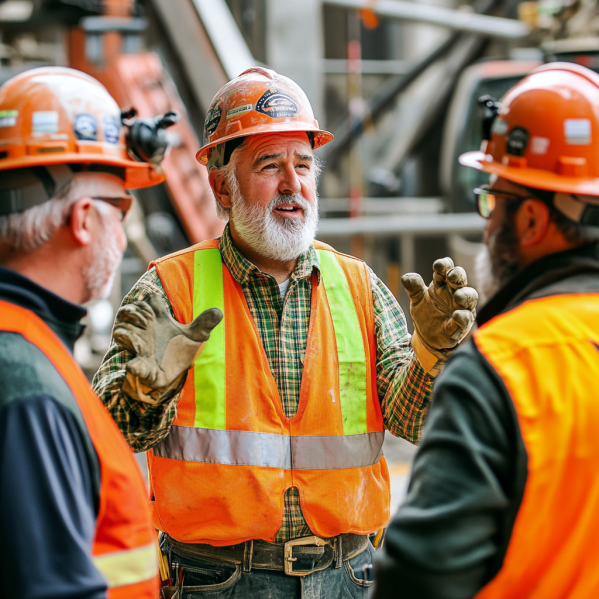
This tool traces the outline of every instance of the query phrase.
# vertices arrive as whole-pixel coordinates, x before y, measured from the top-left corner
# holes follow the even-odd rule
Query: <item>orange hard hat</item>
[[[290,79],[266,68],[255,67],[247,70],[223,86],[214,97],[206,117],[204,128],[204,146],[196,153],[196,159],[201,163],[207,165],[211,149],[222,143],[235,139],[264,133],[306,132],[311,133],[314,148],[320,147],[334,139],[332,134],[319,128],[307,96],[299,86]]]
[[[32,167],[75,163],[123,168],[126,189],[152,186],[164,181],[165,176],[158,165],[136,160],[128,153],[124,130],[121,125],[121,110],[107,91],[98,81],[83,73],[72,69],[60,67],[43,67],[26,71],[6,82],[0,89],[0,171]]]
[[[499,111],[492,124],[490,140],[483,142],[481,151],[464,153],[459,159],[461,164],[491,173],[523,186],[563,193],[599,196],[599,75],[584,67],[569,63],[550,63],[535,69],[505,95],[501,101]]]

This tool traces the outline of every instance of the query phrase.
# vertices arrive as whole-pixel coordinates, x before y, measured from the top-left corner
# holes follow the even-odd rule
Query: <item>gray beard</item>
[[[104,229],[102,242],[96,244],[91,262],[82,274],[86,285],[88,297],[85,303],[105,299],[110,294],[118,268],[122,259],[122,255],[117,246],[116,237],[107,225]]]
[[[511,280],[520,269],[520,258],[518,250],[518,240],[514,232],[514,225],[513,218],[507,217],[495,233],[491,235],[475,259],[475,273],[479,295],[479,306],[481,307],[485,304],[505,285]]]
[[[288,261],[296,259],[310,248],[317,233],[318,219],[318,205],[313,206],[303,198],[301,194],[285,195],[281,194],[275,197],[266,208],[256,205],[251,206],[247,204],[240,191],[237,189],[232,192],[230,217],[238,234],[256,253],[269,259],[280,261]],[[304,210],[304,220],[282,218],[272,212],[277,205],[294,202]]]

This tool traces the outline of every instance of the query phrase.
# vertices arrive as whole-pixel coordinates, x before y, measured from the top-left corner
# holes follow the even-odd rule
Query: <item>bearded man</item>
[[[153,185],[165,179],[154,165],[130,158],[118,106],[100,83],[81,72],[55,66],[26,71],[0,87],[0,401],[0,595],[7,599],[62,599],[75,596],[82,599],[155,598],[159,589],[154,531],[147,506],[143,481],[132,453],[71,354],[83,328],[79,321],[87,314],[81,304],[107,297],[127,241],[122,222],[133,200],[125,189]]]
[[[479,327],[470,341],[455,353],[436,385],[432,406],[414,466],[408,496],[389,527],[385,548],[375,570],[376,598],[485,599],[550,599],[599,596],[597,530],[599,526],[599,401],[599,101],[599,75],[581,66],[565,63],[551,63],[538,68],[508,92],[499,104],[483,98],[495,110],[485,125],[486,137],[481,151],[462,155],[462,164],[491,173],[490,184],[475,191],[480,214],[489,219],[485,237],[486,247],[477,267],[487,301],[477,317]]]
[[[305,94],[294,82],[267,69],[254,67],[219,90],[206,117],[206,143],[197,156],[207,167],[219,214],[229,222],[221,238],[202,243],[155,262],[125,299],[113,332],[115,342],[96,377],[95,386],[135,451],[148,450],[152,508],[174,584],[163,589],[164,597],[179,592],[185,597],[366,597],[371,583],[366,574],[374,552],[368,536],[385,527],[389,512],[389,476],[381,448],[385,429],[414,443],[418,441],[436,373],[472,323],[476,293],[466,286],[465,272],[446,260],[435,265],[435,280],[427,290],[418,274],[407,278],[419,330],[418,358],[412,350],[404,316],[395,298],[365,264],[314,240],[318,221],[317,186],[319,166],[312,150],[333,139],[331,134],[319,129]],[[204,319],[215,322],[224,317],[204,346],[184,328]]]

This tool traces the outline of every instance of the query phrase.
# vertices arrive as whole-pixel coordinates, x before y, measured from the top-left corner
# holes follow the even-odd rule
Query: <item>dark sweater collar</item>
[[[592,244],[557,253],[551,254],[540,259],[521,270],[480,309],[477,318],[478,327],[482,325],[501,313],[524,301],[527,297],[535,292],[556,282],[577,274],[586,272],[599,274],[599,244]]]
[[[8,268],[0,266],[0,299],[4,300],[32,311],[45,321],[72,352],[74,344],[81,334],[84,328],[79,321],[87,314],[86,309],[68,301],[39,285],[30,279]]]

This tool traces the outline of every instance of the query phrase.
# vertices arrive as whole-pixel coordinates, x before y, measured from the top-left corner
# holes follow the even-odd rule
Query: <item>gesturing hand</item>
[[[147,301],[138,301],[122,307],[117,313],[113,333],[114,340],[136,356],[126,364],[127,380],[123,388],[131,396],[147,403],[156,404],[165,399],[165,393],[172,390],[176,392],[180,389],[185,376],[203,345],[208,339],[212,330],[223,318],[222,312],[215,308],[204,311],[191,324],[183,325],[174,319],[168,311],[163,301],[157,294],[153,294]]]
[[[469,332],[475,319],[478,295],[475,289],[467,286],[467,274],[463,268],[455,266],[450,258],[436,260],[433,266],[433,280],[427,288],[420,274],[408,273],[402,277],[402,283],[410,298],[410,312],[414,321],[415,329],[412,345],[418,359],[425,370],[432,376],[436,376],[442,369],[451,352]]]

